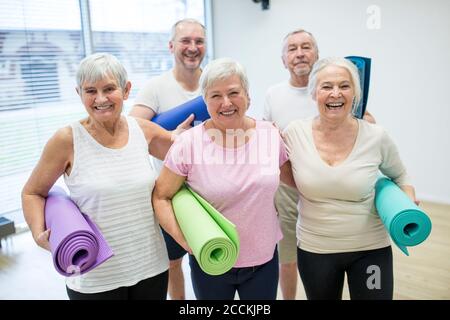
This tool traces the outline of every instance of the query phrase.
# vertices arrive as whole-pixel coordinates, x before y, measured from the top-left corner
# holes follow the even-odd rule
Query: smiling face
[[[352,106],[355,93],[354,87],[350,73],[346,68],[334,65],[329,65],[317,73],[317,82],[315,90],[313,93],[313,99],[317,101],[318,108],[320,116],[328,119],[341,120],[346,118],[351,114]]]
[[[83,103],[90,117],[97,121],[102,122],[110,121],[119,118],[123,107],[123,101],[127,99],[130,91],[131,83],[128,81],[124,90],[119,86],[118,81],[113,77],[109,76],[93,83],[85,82],[81,85],[81,88],[77,89]]]
[[[244,128],[245,114],[248,108],[250,100],[247,92],[243,87],[239,75],[234,75],[223,79],[216,80],[207,90],[205,94],[205,101],[207,105],[208,112],[215,127],[222,130]]]
[[[285,66],[289,71],[292,77],[308,76],[311,71],[313,64],[317,61],[318,57],[317,49],[312,38],[308,33],[304,32],[301,32],[290,35],[285,41],[282,58]]]
[[[169,42],[169,47],[172,54],[174,54],[175,61],[177,65],[186,68],[184,69],[194,70],[200,67],[200,65],[205,55],[206,50],[205,41],[205,33],[203,27],[197,23],[187,22],[181,22],[176,28],[174,39]]]

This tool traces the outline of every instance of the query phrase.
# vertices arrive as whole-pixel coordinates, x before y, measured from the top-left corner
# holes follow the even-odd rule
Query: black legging
[[[342,296],[344,277],[345,273],[347,274],[349,290],[351,299],[372,300],[392,300],[393,296],[393,270],[392,251],[390,246],[384,248],[372,250],[344,253],[322,254],[308,252],[297,248],[297,255],[298,269],[303,283],[307,298],[310,300],[323,300],[327,299],[340,300]]]
[[[279,273],[278,254],[276,247],[273,257],[270,261],[260,265],[248,267],[234,268],[221,275],[212,276],[203,271],[194,257],[190,254],[191,278],[194,292],[198,300],[233,300],[237,290],[240,300],[276,300]]]
[[[70,300],[166,300],[168,284],[168,271],[166,271],[154,277],[145,279],[132,286],[126,287],[120,287],[113,290],[102,292],[89,294],[81,293],[70,289],[66,287],[67,292]]]

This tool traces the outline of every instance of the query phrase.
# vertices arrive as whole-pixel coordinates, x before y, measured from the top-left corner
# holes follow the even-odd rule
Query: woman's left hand
[[[417,205],[421,204],[420,203],[420,201],[416,199],[415,192],[415,190],[413,186],[409,185],[402,185],[404,186],[400,186],[401,190]]]
[[[192,127],[191,123],[192,123],[195,117],[194,114],[190,114],[183,122],[178,125],[176,129],[172,131],[173,134],[178,135]]]

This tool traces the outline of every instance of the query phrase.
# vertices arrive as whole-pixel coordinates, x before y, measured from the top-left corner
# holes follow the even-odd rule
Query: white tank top
[[[83,213],[87,214],[98,226],[106,240],[114,252],[114,256],[96,268],[85,274],[66,278],[66,284],[70,289],[83,293],[94,293],[108,291],[124,286],[131,286],[144,279],[160,274],[168,269],[168,256],[160,228],[154,215],[151,200],[151,195],[157,174],[150,162],[147,143],[144,134],[135,119],[131,117],[126,117],[129,134],[127,145],[119,149],[113,149],[105,147],[96,141],[79,122],[71,124],[73,133],[74,159],[70,176],[64,175],[65,182],[70,192],[70,197]]]

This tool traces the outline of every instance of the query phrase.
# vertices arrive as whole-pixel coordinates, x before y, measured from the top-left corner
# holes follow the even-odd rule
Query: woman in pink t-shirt
[[[285,147],[277,129],[268,122],[255,120],[245,115],[250,102],[248,91],[248,81],[243,68],[239,63],[227,58],[211,61],[203,72],[199,83],[211,118],[203,123],[185,132],[179,136],[167,154],[162,171],[156,183],[152,199],[155,212],[162,227],[186,250],[190,250],[174,216],[171,200],[174,195],[185,182],[225,216],[236,225],[240,240],[240,252],[234,268],[222,275],[212,276],[202,271],[194,257],[190,255],[191,276],[196,299],[233,299],[237,290],[240,299],[276,299],[278,280],[278,256],[276,250],[277,243],[282,237],[274,204],[274,196],[281,179],[286,180],[292,179],[290,165]]]

